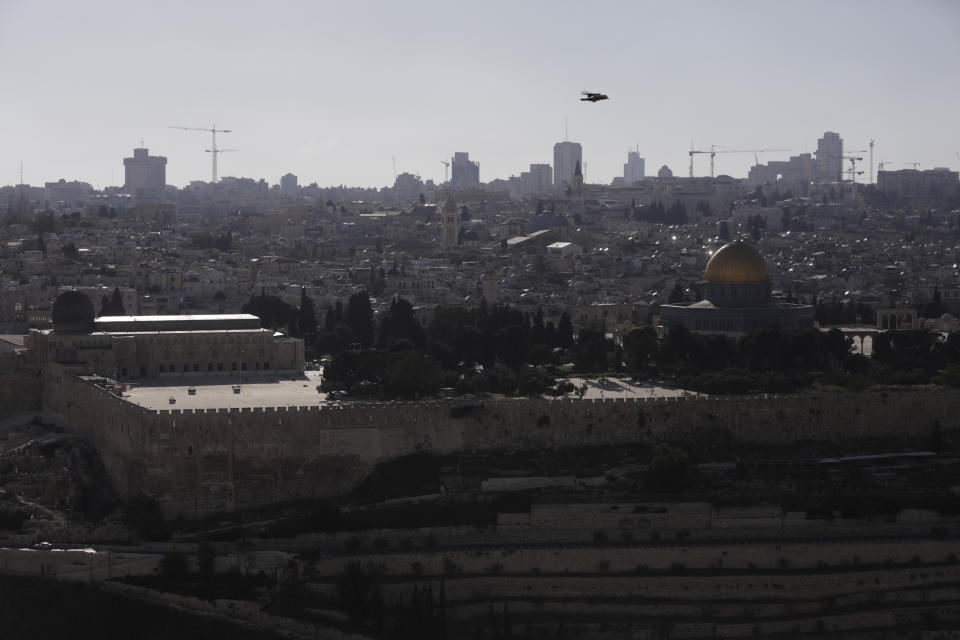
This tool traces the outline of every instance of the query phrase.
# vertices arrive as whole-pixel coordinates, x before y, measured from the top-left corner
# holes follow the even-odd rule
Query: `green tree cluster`
[[[452,387],[461,392],[493,392],[509,394],[534,395],[555,390],[552,368],[570,358],[572,350],[582,349],[584,362],[598,362],[593,334],[585,334],[579,343],[574,340],[572,323],[568,314],[562,316],[558,325],[545,321],[541,310],[531,316],[507,305],[482,305],[473,309],[458,307],[437,307],[428,326],[424,329],[409,301],[395,298],[386,313],[375,324],[366,291],[351,297],[346,308],[337,305],[328,310],[323,331],[317,338],[316,350],[334,356],[325,370],[322,390],[392,397],[421,397],[436,394],[442,387]],[[603,350],[609,346],[600,333]]]
[[[117,286],[111,296],[104,296],[101,302],[100,316],[123,316],[127,315],[126,311],[124,307],[121,294],[118,287]]]
[[[814,306],[815,310],[814,319],[822,325],[851,324],[858,322],[865,324],[874,325],[876,321],[876,310],[868,304],[860,303],[854,303],[848,300],[844,301],[835,296],[828,301],[818,300]]]
[[[232,250],[232,233],[228,230],[225,234],[215,235],[208,232],[201,232],[193,233],[190,237],[190,243],[193,248],[200,249],[217,249],[221,251],[228,251]]]
[[[948,386],[960,386],[960,333],[943,339],[938,333],[924,330],[882,332],[873,337],[873,358],[852,352],[852,340],[836,329],[826,332],[813,329],[793,332],[772,328],[758,330],[735,339],[723,335],[694,333],[676,324],[661,341],[652,327],[632,328],[624,338],[624,358],[629,372],[638,378],[673,377],[685,388],[710,393],[790,392],[817,384],[858,390],[876,384],[912,385],[933,383]]]
[[[630,330],[624,338],[624,356],[628,371],[638,378],[672,377],[686,388],[712,393],[784,392],[808,386],[821,374],[849,374],[860,370],[865,358],[851,353],[851,343],[840,331],[822,332],[817,330],[787,332],[774,328],[758,330],[736,339],[717,334],[697,334],[679,325],[673,325],[662,340],[652,327],[637,327]]]
[[[284,302],[278,296],[272,296],[262,293],[258,296],[252,296],[246,304],[241,307],[241,312],[259,316],[261,327],[279,330],[290,330],[291,326],[296,327],[299,313],[295,307]],[[292,335],[299,335],[299,330],[293,330]]]
[[[682,225],[688,223],[688,216],[686,208],[681,202],[675,201],[669,208],[665,207],[661,200],[643,207],[634,208],[636,220],[652,223],[672,225]]]

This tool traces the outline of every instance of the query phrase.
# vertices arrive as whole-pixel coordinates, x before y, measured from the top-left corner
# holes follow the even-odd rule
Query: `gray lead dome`
[[[60,294],[53,303],[51,317],[55,329],[91,329],[95,319],[95,308],[88,296],[78,291],[72,290]]]

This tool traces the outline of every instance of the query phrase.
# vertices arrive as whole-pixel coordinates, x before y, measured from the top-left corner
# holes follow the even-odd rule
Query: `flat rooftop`
[[[251,314],[219,314],[217,315],[155,315],[133,316],[102,316],[94,321],[95,330],[107,332],[168,331],[175,330],[203,330],[256,329],[260,328],[260,322],[258,317]]]
[[[101,316],[95,319],[95,323],[126,322],[144,322],[195,321],[216,321],[221,320],[225,321],[246,320],[260,320],[257,316],[250,314],[187,314],[181,315],[172,314],[168,315],[148,315],[126,316]]]
[[[0,341],[8,343],[18,347],[23,347],[24,345],[25,335],[21,334],[0,334]]]
[[[322,371],[308,371],[303,374],[274,377],[250,377],[246,382],[237,377],[199,376],[140,380],[122,394],[126,400],[152,410],[179,409],[205,409],[257,407],[320,406],[327,404],[341,404],[344,399],[328,400],[327,394],[316,391],[322,380]],[[568,378],[576,387],[586,383],[585,399],[644,398],[690,396],[699,394],[656,384],[640,384],[624,378],[584,379]],[[233,385],[240,385],[240,393],[234,393]],[[566,398],[576,398],[576,394],[570,394]],[[365,401],[353,399],[349,403]],[[195,388],[195,395],[188,391]]]
[[[229,377],[200,376],[171,379],[163,378],[140,380],[123,393],[123,397],[130,402],[152,410],[305,406],[326,404],[326,395],[315,390],[321,381],[322,374],[318,371],[308,371],[303,374],[272,377],[250,377],[244,382],[239,376]],[[240,393],[234,393],[233,385],[239,385]],[[188,392],[191,388],[195,389],[195,395]]]

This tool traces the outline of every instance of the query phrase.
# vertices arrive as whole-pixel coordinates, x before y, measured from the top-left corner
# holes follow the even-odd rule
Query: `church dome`
[[[52,307],[51,318],[55,328],[68,329],[87,329],[93,327],[95,316],[94,306],[88,296],[78,291],[72,290],[60,294],[55,300]]]
[[[707,264],[704,277],[706,281],[712,284],[767,284],[771,281],[766,262],[760,254],[753,248],[740,240],[736,240],[725,245],[715,252]]]

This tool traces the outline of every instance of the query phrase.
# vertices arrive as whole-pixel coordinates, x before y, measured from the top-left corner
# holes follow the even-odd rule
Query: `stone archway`
[[[911,308],[901,308],[882,308],[877,311],[877,329],[884,330],[910,330],[918,327],[918,318],[916,310]]]

